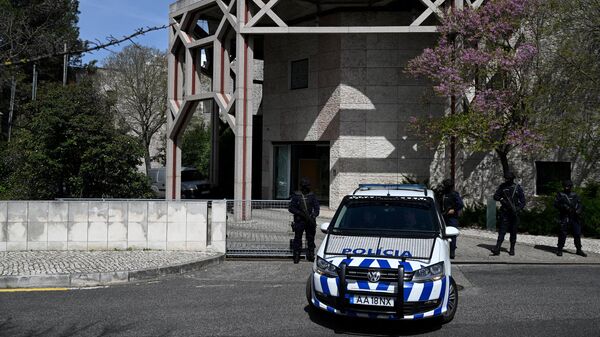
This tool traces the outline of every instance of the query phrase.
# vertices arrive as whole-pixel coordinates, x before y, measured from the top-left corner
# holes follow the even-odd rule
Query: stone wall
[[[207,202],[158,201],[0,201],[0,251],[33,250],[101,250],[124,249],[184,250],[205,251],[215,247],[208,246],[208,237],[209,227]],[[218,222],[212,227],[213,241],[218,247],[219,252],[224,252],[224,232],[225,222],[221,220],[225,213],[225,207],[216,202],[217,212]]]

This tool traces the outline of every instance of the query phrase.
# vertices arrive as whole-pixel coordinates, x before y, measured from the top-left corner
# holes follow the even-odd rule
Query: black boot
[[[497,243],[495,247],[491,250],[492,254],[492,256],[496,256],[500,255],[500,253],[501,243]]]
[[[300,260],[300,252],[295,251],[293,254],[293,260],[294,264],[298,264]]]
[[[576,251],[576,255],[578,255],[583,257],[587,257],[587,254],[580,249],[579,249]]]
[[[310,249],[307,252],[307,257],[306,255],[307,261],[312,262],[314,262],[315,259],[314,250]]]
[[[558,256],[563,256],[563,252],[562,248],[558,248],[556,254]]]
[[[510,256],[514,256],[515,254],[515,244],[513,243],[511,243],[509,253]]]

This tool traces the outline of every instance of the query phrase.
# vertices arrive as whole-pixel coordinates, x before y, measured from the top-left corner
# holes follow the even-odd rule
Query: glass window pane
[[[290,194],[290,145],[284,145],[282,146],[274,146],[274,152],[275,172],[274,176],[275,180],[274,182],[275,198],[278,199],[285,199],[289,198]]]
[[[290,88],[295,89],[308,88],[309,66],[308,59],[304,59],[300,60],[291,62],[291,67]]]

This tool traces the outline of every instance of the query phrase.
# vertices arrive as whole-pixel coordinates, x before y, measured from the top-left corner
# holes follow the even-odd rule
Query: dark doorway
[[[311,182],[312,189],[320,201],[324,203],[329,201],[329,184],[330,186],[329,171],[330,147],[329,142],[301,142],[299,143],[280,143],[274,144],[274,172],[273,193],[274,199],[285,199],[289,198],[290,194],[299,189],[299,183],[302,177],[307,177]]]
[[[552,162],[536,161],[536,194],[541,195],[546,195],[554,193],[561,188],[561,182],[571,178],[571,162]]]

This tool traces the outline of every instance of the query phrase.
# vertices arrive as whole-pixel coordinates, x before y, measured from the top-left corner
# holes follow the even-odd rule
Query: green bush
[[[519,232],[527,233],[535,235],[557,235],[559,229],[558,218],[558,211],[553,207],[554,197],[548,196],[539,197],[536,207],[525,209],[520,215]]]
[[[600,238],[600,183],[597,182],[589,184],[579,192],[582,198],[584,210],[583,232],[584,236]]]
[[[462,210],[459,221],[461,226],[466,227],[472,227],[481,228],[485,229],[487,225],[487,209],[485,205],[481,204],[476,204],[471,206],[467,206]]]

